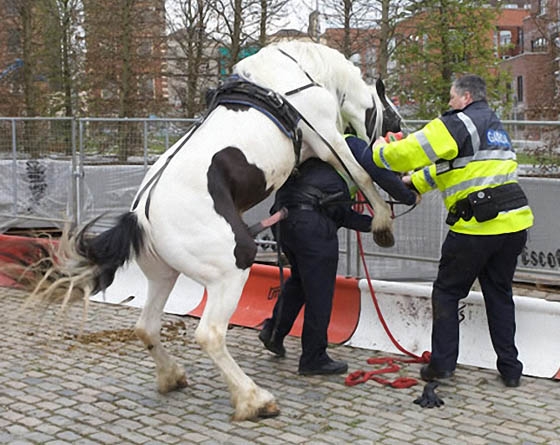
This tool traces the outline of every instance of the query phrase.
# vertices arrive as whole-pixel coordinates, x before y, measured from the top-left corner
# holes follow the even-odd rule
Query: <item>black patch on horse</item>
[[[214,207],[217,213],[224,217],[233,230],[236,243],[234,253],[237,268],[244,269],[251,266],[254,261],[257,251],[257,247],[248,230],[247,226],[241,217],[242,213],[263,200],[271,193],[273,189],[267,189],[265,177],[263,171],[253,164],[249,163],[241,150],[235,147],[229,146],[216,153],[213,157],[207,173],[208,185],[208,190],[214,202]]]

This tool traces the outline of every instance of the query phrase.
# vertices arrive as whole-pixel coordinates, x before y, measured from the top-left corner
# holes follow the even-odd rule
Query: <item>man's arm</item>
[[[444,159],[449,160],[455,158],[458,153],[458,147],[455,140],[441,119],[437,118],[430,122],[420,130],[412,133],[402,140],[387,143],[383,138],[379,138],[375,143],[373,147],[373,161],[378,167],[399,172],[406,172],[431,165],[438,159]]]
[[[401,181],[400,177],[396,173],[379,167],[373,162],[372,151],[367,142],[353,136],[348,136],[346,141],[354,156],[359,163],[368,173],[374,182],[377,184],[391,196],[398,201],[408,205],[413,205],[417,199],[417,195]]]

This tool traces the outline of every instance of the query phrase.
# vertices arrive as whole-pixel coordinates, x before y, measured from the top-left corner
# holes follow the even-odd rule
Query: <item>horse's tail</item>
[[[20,263],[16,269],[17,275],[11,272],[10,276],[18,283],[19,287],[31,293],[30,299],[36,301],[58,301],[65,305],[69,300],[82,299],[87,303],[90,295],[106,289],[113,281],[116,271],[128,261],[141,252],[145,241],[145,233],[140,224],[135,213],[129,212],[120,216],[116,225],[110,229],[95,236],[89,235],[89,229],[99,219],[96,218],[75,234],[65,229],[57,245],[52,242],[51,249],[37,249],[34,257],[27,257],[27,264]]]
[[[92,222],[78,232],[75,238],[75,251],[79,256],[76,272],[85,267],[90,269],[92,273],[90,285],[93,293],[105,290],[113,282],[116,271],[135,255],[139,255],[144,244],[144,232],[138,221],[136,214],[132,212],[127,212],[119,217],[117,224],[110,229],[94,237],[88,236],[87,232]]]

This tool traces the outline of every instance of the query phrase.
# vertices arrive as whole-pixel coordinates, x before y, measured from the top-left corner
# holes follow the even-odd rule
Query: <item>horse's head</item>
[[[375,87],[371,87],[373,102],[373,108],[366,109],[366,124],[367,134],[370,140],[384,135],[388,132],[397,132],[401,131],[401,124],[402,118],[386,95],[383,80],[377,79]]]

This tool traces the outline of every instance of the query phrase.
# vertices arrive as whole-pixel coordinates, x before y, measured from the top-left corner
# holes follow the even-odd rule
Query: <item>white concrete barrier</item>
[[[516,318],[517,328],[516,341],[519,351],[519,357],[524,365],[524,374],[529,376],[554,378],[560,367],[560,302],[553,302],[525,296],[514,296],[516,307]],[[418,356],[430,348],[431,326],[431,286],[371,280],[382,313],[392,334],[402,347]],[[492,369],[496,369],[496,356],[491,344],[482,293],[472,291],[466,299],[460,302],[460,350],[458,363]],[[359,322],[355,332],[346,344],[353,346],[395,353],[399,352],[383,329],[374,306],[366,280],[360,280],[362,306]]]
[[[142,272],[136,262],[132,261],[117,271],[113,283],[103,292],[99,292],[91,297],[92,301],[102,302],[116,304],[124,304],[135,307],[143,307],[147,298],[147,280]],[[164,308],[164,312],[179,315],[186,315],[201,303],[204,293],[204,287],[183,275],[180,275],[172,291]]]

